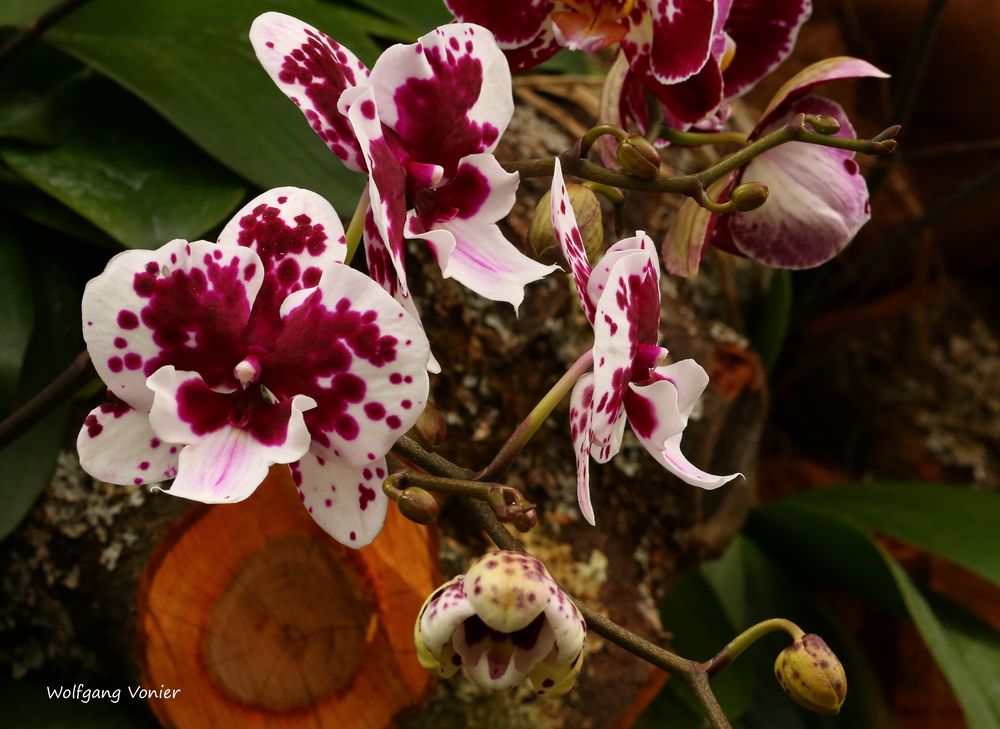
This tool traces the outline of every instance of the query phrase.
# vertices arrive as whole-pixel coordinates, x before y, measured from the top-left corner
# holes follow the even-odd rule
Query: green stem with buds
[[[475,476],[477,481],[494,480],[503,475],[555,408],[572,389],[576,382],[593,366],[593,351],[588,348],[574,363],[515,429],[488,466]]]
[[[621,143],[629,134],[619,127],[611,124],[601,124],[593,127],[585,133],[580,142],[579,157],[586,158],[593,146],[601,136],[612,135]]]
[[[709,676],[714,676],[736,660],[736,658],[760,638],[773,632],[784,631],[795,641],[800,639],[806,634],[797,625],[785,619],[777,618],[761,622],[749,628],[731,641],[711,659],[700,665],[701,670]]]
[[[739,132],[696,132],[682,131],[671,128],[664,128],[660,136],[674,144],[685,146],[718,145],[727,144],[747,145],[748,141],[747,135]]]
[[[363,233],[366,217],[370,204],[370,197],[369,188],[366,183],[345,234],[347,249],[344,264],[349,266],[359,246]]]
[[[391,495],[412,487],[420,488],[430,491],[464,497],[484,502],[489,505],[501,521],[507,521],[522,513],[534,510],[535,506],[526,500],[519,490],[506,485],[407,471],[390,475],[383,483],[383,490]]]

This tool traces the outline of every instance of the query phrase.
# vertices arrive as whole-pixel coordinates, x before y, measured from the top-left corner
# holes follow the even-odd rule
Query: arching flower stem
[[[350,265],[354,255],[360,244],[365,225],[365,221],[370,205],[370,196],[369,187],[365,184],[352,218],[345,233],[347,248],[345,256],[345,265]]]

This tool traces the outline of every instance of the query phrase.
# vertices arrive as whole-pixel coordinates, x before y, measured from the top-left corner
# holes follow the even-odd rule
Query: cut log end
[[[149,701],[163,724],[188,729],[239,725],[244,729],[261,726],[390,726],[399,711],[421,702],[430,686],[430,675],[418,666],[412,644],[412,623],[424,599],[440,581],[435,540],[429,531],[403,519],[391,508],[384,532],[371,547],[355,552],[339,546],[316,526],[300,504],[286,469],[278,468],[246,503],[198,509],[163,540],[147,569],[139,597],[139,646],[144,688],[181,689],[175,696],[154,696]]]

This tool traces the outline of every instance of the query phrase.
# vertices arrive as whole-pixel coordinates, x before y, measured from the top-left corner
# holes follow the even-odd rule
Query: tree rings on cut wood
[[[434,532],[405,519],[391,506],[383,531],[373,544],[357,552],[338,545],[315,524],[302,506],[286,467],[275,467],[266,481],[243,503],[196,509],[178,523],[158,547],[144,574],[138,605],[139,658],[144,688],[181,689],[173,698],[150,698],[153,711],[166,726],[188,729],[224,727],[351,727],[376,729],[391,726],[397,713],[424,700],[432,677],[417,664],[412,639],[413,623],[425,598],[441,583]]]

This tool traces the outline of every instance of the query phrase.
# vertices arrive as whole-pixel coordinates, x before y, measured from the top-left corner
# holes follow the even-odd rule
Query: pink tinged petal
[[[82,302],[83,335],[97,371],[113,394],[140,411],[149,411],[154,395],[146,386],[146,378],[165,364],[199,372],[212,387],[236,386],[233,369],[244,357],[243,333],[263,278],[263,267],[257,254],[248,248],[175,240],[154,251],[125,251],[110,260],[104,272],[87,283]]]
[[[406,213],[406,172],[385,136],[373,90],[369,87],[345,95],[345,102],[350,102],[348,113],[370,171],[369,183],[370,209],[379,236],[384,243],[395,272],[397,293],[401,298],[409,298],[404,259],[405,252],[403,235]]]
[[[620,41],[626,35],[627,27],[617,19],[595,17],[592,12],[557,12],[552,14],[553,30],[557,41],[563,46],[572,50],[593,53]]]
[[[867,187],[851,151],[790,142],[757,157],[743,172],[742,180],[764,183],[770,191],[767,203],[756,211],[729,216],[728,231],[737,250],[769,266],[796,269],[818,266],[834,257],[846,247],[871,216]],[[791,105],[789,113],[823,113],[837,117],[841,124],[839,135],[853,136],[854,132],[842,109],[833,102],[817,97],[807,97]]]
[[[577,492],[581,513],[589,524],[596,525],[593,509],[591,504],[589,484],[589,465],[591,442],[591,411],[593,403],[593,375],[588,373],[578,380],[572,391],[569,410],[570,430],[576,457],[577,471]]]
[[[482,688],[497,691],[510,689],[522,681],[527,673],[518,670],[514,662],[515,646],[509,637],[492,631],[474,616],[468,620],[455,634],[454,643],[457,654],[461,657],[464,670],[469,679]]]
[[[665,270],[670,274],[691,277],[698,273],[706,245],[711,238],[719,216],[713,214],[692,199],[687,199],[682,205],[669,230],[662,248],[662,257]],[[727,187],[735,177],[734,173],[711,185],[707,192],[712,199],[718,199],[720,192]]]
[[[291,187],[272,189],[257,197],[241,209],[224,228],[218,239],[219,245],[236,245],[250,248],[257,253],[263,264],[264,280],[251,313],[249,343],[267,345],[275,337],[280,304],[291,292],[316,286],[324,270],[331,265],[343,263],[347,248],[341,221],[332,206],[323,198],[312,191]],[[243,274],[253,276],[253,271],[248,269]]]
[[[160,439],[150,427],[148,414],[134,409],[120,400],[114,400],[96,407],[86,418],[77,440],[77,447],[82,468],[93,477],[109,483],[136,485],[161,482],[175,477],[177,469],[177,447]]]
[[[381,237],[370,209],[366,217],[363,235],[365,255],[369,276],[397,301],[422,327],[421,319],[413,299],[400,284],[395,262],[391,258],[391,253]],[[441,372],[441,366],[431,352],[428,364],[428,371],[436,374]]]
[[[385,455],[396,440],[412,426],[425,406],[429,383],[427,373],[429,345],[422,328],[392,297],[365,275],[344,266],[328,268],[316,289],[296,292],[282,306],[282,329],[271,352],[262,358],[268,388],[281,398],[297,394],[310,395],[319,405],[305,415],[314,442],[330,451],[334,457],[358,466],[370,465]]]
[[[656,368],[653,381],[648,384],[631,384],[625,403],[629,422],[641,443],[654,458],[669,471],[688,484],[707,489],[717,488],[741,474],[721,476],[706,473],[691,464],[682,454],[680,448],[682,434],[695,404],[708,383],[708,375],[694,360],[684,360],[673,364]]]
[[[736,51],[724,73],[726,98],[732,98],[741,95],[753,88],[757,82],[776,68],[792,52],[800,28],[810,16],[812,11],[812,0],[733,0],[732,8],[724,28],[735,44]]]
[[[619,52],[608,71],[602,88],[598,113],[598,122],[610,124],[623,128],[628,128],[628,120],[631,115],[627,113],[623,98],[625,91],[625,83],[629,68],[628,60],[623,51]],[[610,135],[604,135],[596,142],[600,159],[603,164],[611,169],[619,169],[616,153],[619,142]]]
[[[459,21],[480,25],[491,31],[502,48],[516,48],[530,43],[542,30],[547,21],[553,5],[552,0],[511,0],[501,3],[491,3],[480,0],[445,0],[446,7]]]
[[[577,293],[589,322],[594,323],[596,300],[591,299],[587,291],[587,286],[591,273],[591,267],[563,177],[559,160],[556,157],[550,193],[550,206],[553,229],[565,259],[569,265]]]
[[[267,12],[255,19],[251,27],[250,39],[260,62],[279,88],[299,107],[314,130],[333,152],[351,170],[364,171],[365,164],[349,122],[338,108],[338,100],[345,90],[364,84],[368,74],[367,68],[353,53],[315,28],[293,17],[275,12]]]
[[[649,0],[650,15],[652,19],[652,47],[650,53],[650,68],[654,77],[662,84],[671,84],[691,78],[702,69],[710,57],[717,9],[717,0]]]
[[[785,115],[789,106],[795,101],[806,95],[815,86],[835,80],[871,77],[878,78],[889,78],[887,74],[871,64],[860,59],[843,56],[823,60],[809,66],[801,71],[779,88],[762,115],[753,136],[759,136],[762,128],[771,124],[778,115]]]
[[[382,122],[394,131],[409,158],[417,162],[441,165],[446,180],[453,176],[460,161],[467,155],[493,151],[514,112],[510,71],[507,61],[490,32],[481,27],[467,24],[454,24],[439,28],[423,36],[413,45],[397,45],[388,49],[375,64],[370,77]]]
[[[220,393],[210,390],[197,373],[178,371],[166,365],[149,378],[149,386],[156,394],[148,420],[157,436],[168,442],[187,444],[180,451],[177,475],[168,493],[206,503],[223,503],[240,501],[250,495],[266,476],[270,465],[298,460],[308,450],[311,439],[302,412],[315,407],[315,401],[305,395],[274,404],[265,400],[257,388],[231,393]]]
[[[638,256],[630,265],[631,269],[643,271],[638,283],[639,287],[630,289],[629,298],[629,307],[633,317],[639,328],[640,341],[649,345],[656,342],[659,323],[659,269],[656,261],[657,255],[652,239],[642,231],[637,231],[637,235],[617,242],[608,249],[592,273],[587,288],[588,297],[595,302],[599,302],[605,291],[615,266],[626,257]],[[633,280],[629,285],[634,287],[637,282]]]
[[[464,621],[473,616],[475,612],[465,595],[463,588],[463,576],[458,576],[435,591],[425,603],[417,620],[416,629],[420,634],[426,648],[441,663],[450,662],[454,653],[451,646],[453,637]]]
[[[300,461],[291,465],[292,474],[305,508],[320,527],[341,544],[357,549],[370,544],[380,532],[386,516],[388,501],[380,486],[386,472],[385,460],[381,457],[364,466],[355,466],[335,457],[324,448],[314,447]]]

